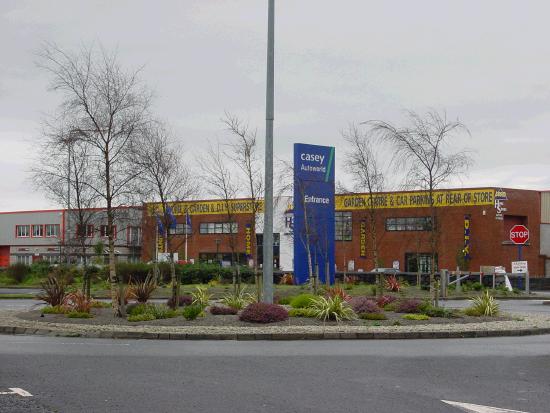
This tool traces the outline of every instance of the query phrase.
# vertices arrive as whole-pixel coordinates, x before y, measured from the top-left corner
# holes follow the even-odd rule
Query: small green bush
[[[359,316],[361,319],[370,320],[386,320],[387,318],[385,314],[383,313],[361,313],[363,314],[359,314]]]
[[[67,315],[68,318],[90,318],[94,317],[89,313],[85,312],[74,311],[70,311]]]
[[[281,305],[289,305],[291,301],[294,298],[291,296],[285,296],[287,297],[282,297],[278,299],[278,304]]]
[[[487,289],[481,296],[471,299],[471,304],[470,308],[474,308],[473,313],[480,313],[480,315],[489,316],[497,316],[499,313],[499,306],[495,299],[490,295]]]
[[[309,308],[291,308],[288,313],[290,317],[303,317],[312,318],[316,317],[315,311]]]
[[[152,314],[144,313],[145,314],[132,315],[128,316],[127,320],[130,322],[148,321],[155,320],[155,318]]]
[[[421,314],[424,314],[430,317],[448,318],[452,318],[453,314],[452,310],[447,309],[443,307],[435,307],[430,304],[426,302],[422,306],[421,304],[420,310]]]
[[[353,320],[357,317],[350,305],[340,296],[335,296],[333,297],[317,297],[313,299],[310,307],[314,312],[316,317],[325,321],[328,320],[334,320],[338,322],[342,320]]]
[[[201,286],[197,286],[193,292],[191,294],[193,300],[192,305],[196,305],[201,307],[202,309],[206,308],[209,304],[210,299],[212,295],[208,293],[208,288],[206,287]]]
[[[131,303],[126,306],[126,310],[127,314],[133,316],[140,315],[145,313],[148,306],[147,304],[139,303]]]
[[[394,302],[392,302],[385,305],[383,307],[384,310],[387,311],[395,312],[397,308],[398,304],[396,301]]]
[[[7,269],[6,272],[8,276],[14,283],[19,284],[23,282],[30,272],[30,267],[24,264],[20,263],[10,265]]]
[[[309,307],[312,303],[312,299],[313,300],[317,298],[314,294],[301,294],[292,298],[290,302],[290,306],[293,308],[305,308]]]
[[[201,306],[193,304],[194,305],[187,306],[184,308],[182,313],[184,318],[187,320],[193,320],[203,313],[203,309]]]
[[[480,291],[483,290],[483,285],[479,282],[474,282],[473,284],[472,282],[471,288],[476,291]]]
[[[480,309],[473,307],[469,307],[464,309],[463,308],[463,313],[468,316],[479,317],[483,315],[483,314]]]
[[[154,316],[155,319],[161,319],[172,318],[176,316],[177,316],[177,311],[171,309],[165,305],[148,305],[145,310],[145,314],[149,314],[153,316]]]
[[[402,316],[403,319],[420,321],[427,320],[431,319],[430,318],[430,317],[424,314],[406,314]]]
[[[47,306],[41,309],[42,314],[66,314],[67,312],[67,310],[63,307],[61,305],[58,305],[54,306]]]
[[[237,292],[232,294],[228,294],[223,297],[221,301],[224,304],[228,307],[240,310],[247,306],[249,304],[255,301],[255,297],[250,293],[246,292],[246,288],[242,288],[241,290]]]

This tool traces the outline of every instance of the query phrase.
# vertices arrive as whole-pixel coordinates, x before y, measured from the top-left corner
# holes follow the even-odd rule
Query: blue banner
[[[323,146],[304,144],[294,144],[294,198],[293,207],[294,221],[293,225],[294,243],[294,276],[297,284],[302,284],[308,281],[311,274],[315,274],[316,267],[318,267],[320,282],[325,283],[328,261],[328,274],[331,284],[334,283],[335,261],[334,245],[335,235],[335,205],[334,201],[335,189],[335,148]]]

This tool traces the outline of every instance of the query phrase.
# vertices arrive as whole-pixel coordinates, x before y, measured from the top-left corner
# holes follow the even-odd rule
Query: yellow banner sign
[[[420,191],[416,192],[408,192],[382,193],[373,195],[372,200],[369,194],[336,195],[335,200],[335,209],[339,211],[348,210],[360,210],[369,209],[372,205],[375,209],[406,208],[415,208],[430,207],[432,201],[426,191]],[[460,190],[444,190],[434,191],[433,198],[433,204],[437,207],[451,207],[485,205],[494,205],[495,189],[485,188],[482,189]]]
[[[186,215],[187,213],[190,215],[228,214],[228,208],[229,210],[229,214],[249,214],[254,212],[254,203],[250,200],[230,200],[228,201],[219,200],[215,201],[189,201],[169,203],[173,214],[176,216]],[[149,217],[159,213],[162,209],[160,203],[151,203],[147,205]],[[256,203],[256,212],[261,213],[263,212],[263,200],[258,200]]]

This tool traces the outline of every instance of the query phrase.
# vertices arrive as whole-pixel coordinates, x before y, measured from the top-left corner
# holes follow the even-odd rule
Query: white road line
[[[16,394],[23,397],[32,397],[33,395],[25,390],[20,388],[9,388],[10,392],[0,392],[0,395],[5,395]]]
[[[99,346],[130,346],[130,343],[97,343],[75,342],[62,342],[56,343],[49,341],[9,341],[8,344],[45,344],[68,345],[76,345]]]
[[[454,401],[440,400],[445,403],[453,406],[465,412],[472,413],[529,413],[527,412],[507,409],[481,405],[466,403],[456,402]]]

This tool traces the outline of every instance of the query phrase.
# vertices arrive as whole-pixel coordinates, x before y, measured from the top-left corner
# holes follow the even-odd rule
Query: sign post
[[[527,261],[522,261],[522,247],[529,239],[529,230],[526,226],[522,225],[514,225],[510,230],[510,239],[514,244],[518,245],[518,261],[512,263],[512,273],[525,273],[526,279],[526,289],[527,287]],[[518,281],[521,281],[521,278],[518,278]],[[514,264],[516,264],[516,268],[514,268]],[[518,286],[521,288],[521,285]],[[513,270],[516,269],[516,271]]]
[[[315,276],[315,269],[318,268],[320,281],[326,284],[327,278],[331,285],[334,281],[335,265],[335,168],[335,148],[331,147],[305,144],[294,144],[294,224],[293,228],[294,242],[294,273],[297,284],[302,284],[308,281],[311,276]]]

